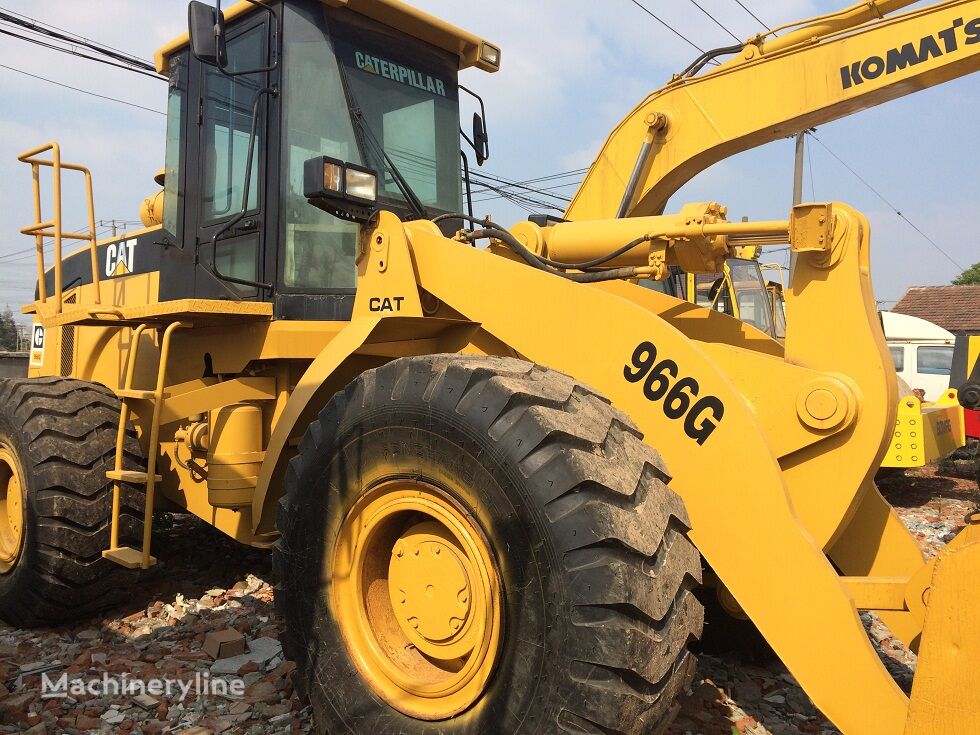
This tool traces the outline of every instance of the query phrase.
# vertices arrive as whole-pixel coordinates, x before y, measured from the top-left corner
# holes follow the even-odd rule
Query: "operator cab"
[[[475,66],[491,72],[499,67],[500,51],[481,39],[406,6],[386,0],[289,0],[261,4],[248,0],[225,11],[194,1],[190,7],[190,33],[157,52],[157,68],[170,79],[159,299],[202,298],[273,301],[276,319],[350,319],[356,289],[357,215],[383,208],[409,219],[462,211],[462,173],[467,153],[461,148],[459,69]],[[342,179],[330,206],[310,203],[309,171],[328,162]],[[481,164],[487,152],[482,116],[476,115],[473,137]]]

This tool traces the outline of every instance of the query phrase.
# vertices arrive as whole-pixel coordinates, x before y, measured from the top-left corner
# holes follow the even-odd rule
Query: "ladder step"
[[[117,389],[116,394],[123,399],[132,399],[152,401],[155,400],[155,392],[151,390],[125,389]],[[169,397],[169,393],[164,393],[163,398],[165,399]]]
[[[142,560],[143,556],[141,551],[130,547],[119,547],[102,552],[103,558],[107,559],[119,565],[129,569],[138,569],[142,567]],[[149,567],[156,566],[156,558],[151,556],[149,560]]]
[[[139,471],[131,471],[127,470],[117,471],[113,470],[106,473],[106,477],[111,480],[122,482],[137,484],[148,484],[149,478],[148,473]],[[155,483],[161,483],[163,478],[159,475],[154,475],[154,479]]]

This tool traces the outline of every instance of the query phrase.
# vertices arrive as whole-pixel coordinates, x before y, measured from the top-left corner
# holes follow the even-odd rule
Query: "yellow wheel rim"
[[[366,493],[349,513],[339,532],[332,571],[332,602],[345,642],[366,683],[393,708],[421,720],[447,719],[469,708],[484,692],[498,657],[502,625],[500,580],[487,542],[474,519],[452,497],[431,485],[405,480],[384,483]]]
[[[25,522],[23,481],[18,463],[11,448],[0,440],[0,574],[6,574],[13,568],[21,552]]]

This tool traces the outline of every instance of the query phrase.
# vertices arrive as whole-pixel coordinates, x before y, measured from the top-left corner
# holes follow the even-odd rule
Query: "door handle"
[[[232,229],[235,234],[243,234],[256,231],[260,228],[260,223],[257,219],[249,218],[242,221],[243,222]]]

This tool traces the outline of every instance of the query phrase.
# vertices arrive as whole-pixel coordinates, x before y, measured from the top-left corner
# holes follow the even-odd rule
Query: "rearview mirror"
[[[190,45],[193,56],[203,63],[210,65],[218,65],[219,61],[221,30],[219,11],[215,8],[198,0],[193,0],[189,3],[188,12],[188,21]]]
[[[479,113],[474,113],[473,118],[473,146],[476,154],[476,158],[478,165],[482,166],[489,157],[489,139],[483,118]]]

